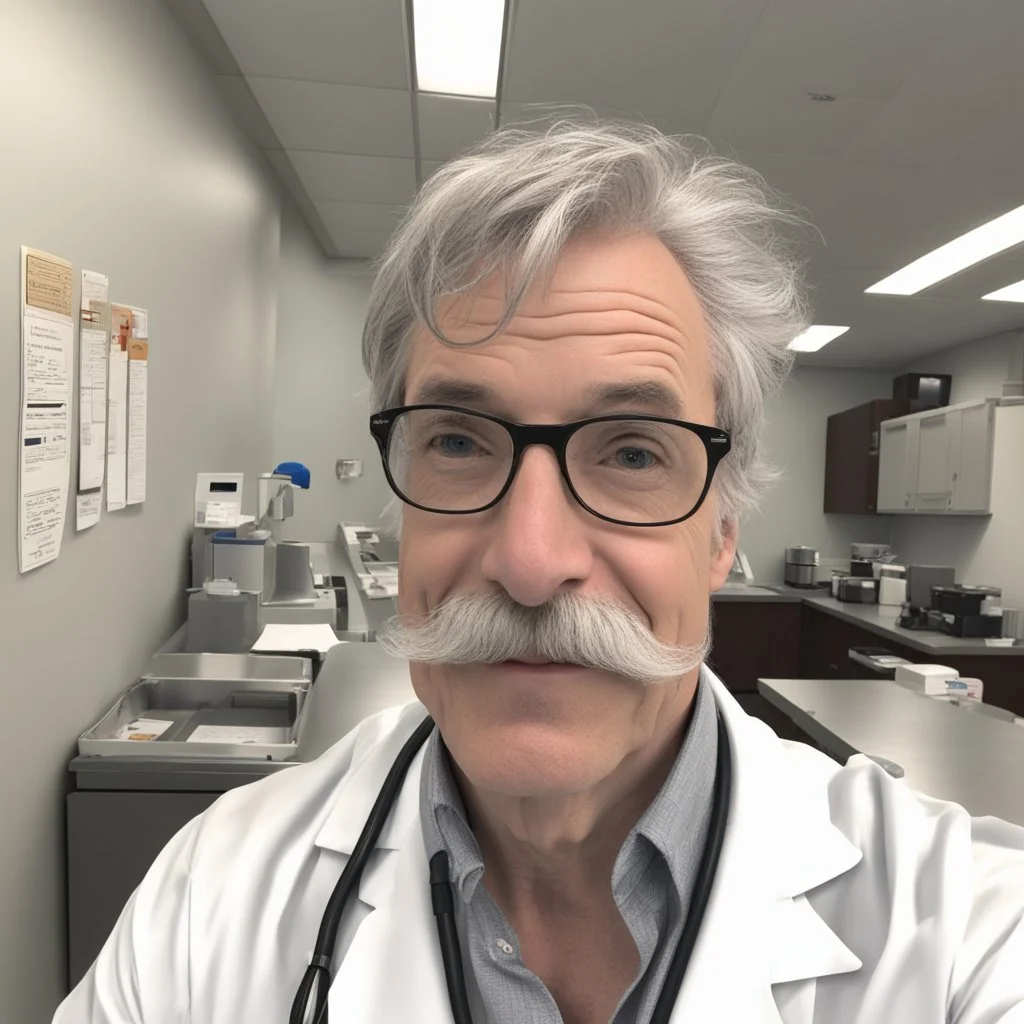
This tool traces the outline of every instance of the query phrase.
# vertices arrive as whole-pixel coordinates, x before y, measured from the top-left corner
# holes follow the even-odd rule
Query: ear
[[[712,553],[709,582],[711,593],[719,590],[725,583],[734,561],[738,542],[738,522],[734,519],[724,519],[719,522],[719,527],[712,539],[714,547]]]

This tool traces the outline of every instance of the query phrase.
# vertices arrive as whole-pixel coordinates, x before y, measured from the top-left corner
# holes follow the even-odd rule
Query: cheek
[[[467,527],[462,520],[471,517],[441,516],[405,507],[399,553],[399,586],[398,607],[401,614],[425,612],[436,606],[445,596],[457,589],[473,585],[467,581],[467,567],[473,563],[477,530]]]
[[[627,561],[617,560],[629,573],[630,589],[635,599],[648,618],[655,634],[669,643],[699,643],[707,627],[710,586],[710,540],[706,523],[688,522],[674,528],[676,532],[662,543],[653,544],[634,551]]]

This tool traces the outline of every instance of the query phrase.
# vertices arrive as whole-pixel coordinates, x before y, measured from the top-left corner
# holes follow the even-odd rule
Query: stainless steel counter
[[[1018,643],[1011,647],[990,647],[980,638],[960,638],[933,631],[908,630],[896,626],[899,607],[843,602],[834,599],[826,589],[812,590],[795,588],[784,585],[755,585],[751,587],[729,586],[713,595],[714,602],[737,602],[742,601],[787,603],[800,602],[890,640],[923,652],[936,659],[946,656],[1024,656],[1024,644]]]
[[[886,680],[817,680],[765,679],[758,682],[759,692],[841,763],[857,753],[884,758],[902,767],[907,784],[926,795],[962,804],[973,816],[993,815],[1024,827],[1024,728],[978,709],[959,707],[921,696]]]

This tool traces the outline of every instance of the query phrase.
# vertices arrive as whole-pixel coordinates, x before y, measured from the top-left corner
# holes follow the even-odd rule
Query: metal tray
[[[79,737],[78,746],[81,757],[110,756],[167,760],[234,758],[279,761],[290,759],[296,751],[298,729],[312,679],[312,665],[308,658],[225,654],[172,654],[155,656],[146,674],[125,690],[97,723]],[[194,741],[189,738],[200,726],[277,729],[279,738],[250,741],[235,739]],[[159,737],[143,741],[127,738],[122,731],[139,718],[171,723]]]

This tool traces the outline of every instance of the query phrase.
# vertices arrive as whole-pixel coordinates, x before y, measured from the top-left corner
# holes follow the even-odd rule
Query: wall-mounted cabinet
[[[989,514],[990,507],[995,411],[994,403],[982,401],[961,404],[887,420],[880,426],[877,512],[882,513],[951,514]]]
[[[828,513],[870,514],[876,512],[879,478],[879,435],[882,422],[909,412],[909,402],[904,399],[879,399],[830,416],[827,422],[826,455],[823,512]]]

